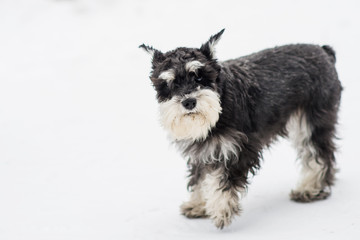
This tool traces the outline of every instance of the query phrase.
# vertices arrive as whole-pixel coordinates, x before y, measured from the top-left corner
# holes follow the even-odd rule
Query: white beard
[[[218,120],[222,110],[219,95],[215,92],[208,89],[200,89],[183,97],[175,96],[171,99],[165,102],[160,103],[160,121],[164,128],[169,132],[171,137],[175,140],[183,140],[187,139],[193,141],[205,139],[212,127],[214,127]],[[197,99],[197,104],[195,108],[191,110],[187,110],[182,106],[181,101],[189,97]]]

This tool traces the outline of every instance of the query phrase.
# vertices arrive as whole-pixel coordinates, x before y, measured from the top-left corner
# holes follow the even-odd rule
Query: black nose
[[[194,108],[195,108],[196,104],[196,99],[194,98],[189,98],[187,99],[183,101],[182,100],[182,104],[186,109],[191,110]]]

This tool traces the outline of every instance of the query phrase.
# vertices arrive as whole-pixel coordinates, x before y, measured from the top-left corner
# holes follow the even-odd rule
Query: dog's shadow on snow
[[[284,222],[289,224],[299,218],[299,215],[303,216],[305,211],[312,211],[310,206],[321,202],[323,201],[319,201],[310,203],[302,203],[291,201],[287,193],[283,194],[276,194],[264,196],[262,195],[255,196],[251,196],[247,199],[245,198],[242,203],[242,213],[234,219],[231,225],[223,230],[227,232],[259,231],[259,229],[276,227],[277,223],[283,225]]]

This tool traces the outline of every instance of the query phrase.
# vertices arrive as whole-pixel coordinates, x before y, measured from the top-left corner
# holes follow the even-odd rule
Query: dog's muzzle
[[[219,118],[222,109],[220,103],[220,98],[217,93],[209,89],[202,89],[184,96],[175,96],[171,99],[160,104],[160,110],[161,122],[164,128],[169,131],[172,138],[178,140],[188,139],[193,141],[198,140],[205,139],[212,127],[214,127]]]

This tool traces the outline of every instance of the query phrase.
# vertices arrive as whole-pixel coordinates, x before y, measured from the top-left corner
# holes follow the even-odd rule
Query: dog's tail
[[[333,63],[337,62],[336,61],[335,50],[334,52],[333,48],[327,45],[323,45],[325,46],[322,46],[322,48],[327,54],[330,58],[330,61]]]

